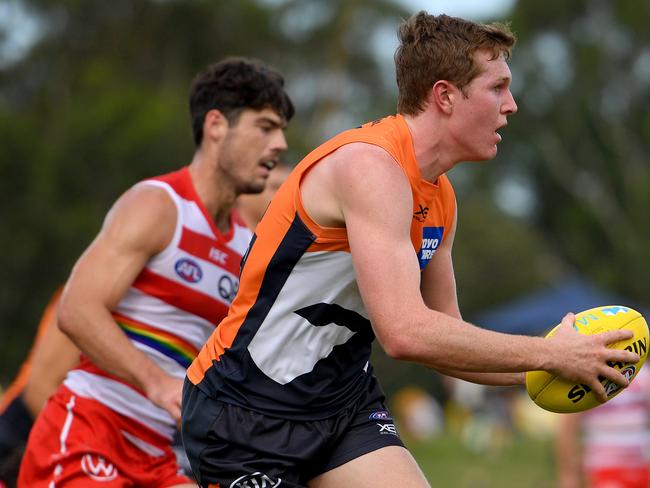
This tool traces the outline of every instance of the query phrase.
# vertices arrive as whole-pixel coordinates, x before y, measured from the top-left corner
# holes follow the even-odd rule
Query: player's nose
[[[506,115],[511,115],[517,112],[518,107],[512,93],[509,89],[507,93],[507,98],[505,102],[502,107],[502,112]]]

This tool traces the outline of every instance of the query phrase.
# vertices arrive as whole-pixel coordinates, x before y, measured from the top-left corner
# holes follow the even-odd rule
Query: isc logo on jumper
[[[436,251],[442,240],[444,229],[444,227],[423,227],[423,237],[421,247],[418,253],[418,257],[421,270],[424,269]]]
[[[81,460],[81,467],[84,472],[88,476],[95,481],[102,482],[106,482],[114,480],[118,476],[118,472],[112,463],[108,462],[102,457],[88,453],[83,456]]]
[[[175,270],[178,275],[184,280],[191,283],[196,283],[201,280],[203,276],[203,272],[199,265],[194,261],[188,258],[184,258],[179,260],[175,264]]]

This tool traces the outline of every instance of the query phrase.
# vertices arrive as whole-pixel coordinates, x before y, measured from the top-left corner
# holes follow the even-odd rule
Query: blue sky
[[[516,0],[399,0],[414,12],[425,9],[428,13],[435,14],[443,13],[454,16],[464,17],[470,20],[495,19],[502,15],[506,15],[511,8],[515,5]]]

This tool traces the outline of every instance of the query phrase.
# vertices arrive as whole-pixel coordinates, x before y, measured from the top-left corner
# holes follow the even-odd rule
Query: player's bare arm
[[[438,311],[460,320],[462,319],[457,297],[455,275],[453,267],[452,252],[456,229],[457,215],[455,215],[452,227],[421,274],[421,281],[420,288],[424,302],[430,309]],[[486,385],[503,386],[522,384],[526,381],[523,372],[502,373],[478,372],[470,372],[451,369],[445,369],[438,367],[437,371],[443,374],[455,377],[463,380]]]
[[[155,188],[135,187],[124,194],[115,204],[107,216],[101,231],[76,264],[64,291],[59,312],[59,326],[98,367],[144,390],[152,401],[168,411],[176,419],[180,419],[180,399],[182,380],[169,376],[159,368],[143,353],[134,346],[115,322],[110,312],[116,305],[143,268],[148,259],[164,249],[171,240],[176,220],[176,210],[174,204],[164,191]]]
[[[623,386],[627,386],[627,379],[607,365],[606,361],[636,362],[639,356],[629,352],[607,349],[606,344],[630,337],[628,332],[620,331],[585,337],[572,330],[569,317],[561,331],[552,339],[508,335],[482,329],[427,307],[420,292],[420,273],[416,255],[408,236],[412,217],[411,189],[405,176],[389,155],[379,148],[363,144],[353,144],[335,152],[319,164],[322,172],[311,176],[322,178],[323,186],[333,192],[346,226],[359,286],[378,340],[389,356],[398,359],[412,361],[444,370],[495,372],[518,372],[541,369],[553,372],[573,381],[581,381],[590,386],[605,400],[605,392],[597,377],[604,376]],[[304,201],[308,211],[312,212],[323,208],[314,199]],[[331,221],[336,222],[336,213],[330,213]]]
[[[68,371],[79,362],[80,351],[71,341],[56,325],[56,315],[52,313],[52,322],[38,341],[33,355],[31,368],[28,379],[22,394],[24,402],[34,417],[36,417],[49,397],[53,394],[64,379]]]

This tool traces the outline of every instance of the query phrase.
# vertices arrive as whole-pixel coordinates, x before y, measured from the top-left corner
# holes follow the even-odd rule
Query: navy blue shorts
[[[0,482],[4,482],[9,486],[14,486],[23,452],[33,423],[31,414],[24,403],[21,396],[17,396],[0,415]]]
[[[183,442],[195,476],[202,487],[216,486],[237,488],[250,486],[283,487],[306,487],[309,480],[362,455],[387,446],[404,446],[384,402],[384,397],[379,388],[363,395],[356,403],[334,418],[311,421],[295,421],[271,417],[237,406],[212,399],[186,379],[183,390],[182,425]]]

